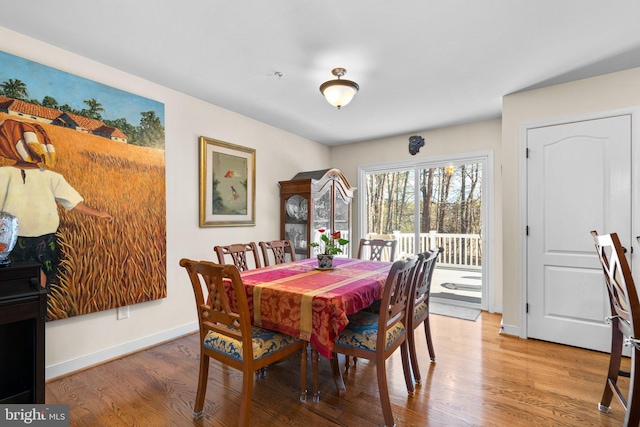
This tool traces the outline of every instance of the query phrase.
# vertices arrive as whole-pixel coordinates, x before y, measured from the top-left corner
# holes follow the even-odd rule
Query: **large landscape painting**
[[[57,204],[60,221],[55,236],[59,259],[55,271],[47,280],[49,291],[48,321],[100,311],[166,297],[166,231],[164,120],[164,107],[162,103],[126,92],[5,53],[0,51],[0,133],[3,126],[18,129],[27,141],[29,132],[41,139],[47,139],[55,149],[55,163],[45,165],[63,178],[84,198],[83,203],[95,214],[83,215],[76,209],[68,210]],[[1,168],[12,168],[9,161],[0,158]],[[0,182],[0,187],[9,188],[9,182]]]

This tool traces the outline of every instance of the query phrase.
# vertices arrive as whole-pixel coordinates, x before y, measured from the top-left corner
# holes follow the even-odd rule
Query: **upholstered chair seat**
[[[349,316],[348,315],[349,323],[338,337],[336,342],[343,346],[376,352],[379,315],[362,311]],[[387,349],[394,345],[406,332],[405,324],[398,322],[392,328],[386,331],[387,335],[385,349]]]
[[[290,335],[256,327],[252,327],[252,336],[253,358],[255,362],[262,358],[271,354],[276,353],[298,343],[298,339]],[[203,346],[209,349],[230,357],[239,361],[243,360],[243,341],[213,331],[209,331],[204,339]]]

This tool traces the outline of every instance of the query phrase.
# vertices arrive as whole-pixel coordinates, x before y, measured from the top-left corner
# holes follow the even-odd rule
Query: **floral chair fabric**
[[[349,323],[338,337],[337,343],[341,345],[376,352],[379,315],[362,311],[348,317]],[[395,326],[387,331],[386,345],[385,349],[389,348],[407,332],[403,323],[397,323]]]
[[[252,327],[252,336],[253,356],[254,360],[258,360],[268,355],[279,351],[297,343],[298,339],[290,335],[255,327]],[[239,361],[243,361],[243,344],[241,340],[234,339],[225,335],[217,333],[213,331],[209,331],[205,337],[203,346],[212,350],[231,357]]]

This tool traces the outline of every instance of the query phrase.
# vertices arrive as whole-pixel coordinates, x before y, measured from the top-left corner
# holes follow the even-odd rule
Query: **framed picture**
[[[255,149],[248,148],[201,136],[199,139],[200,147],[200,227],[235,226],[255,226]]]
[[[32,261],[40,264],[47,280],[47,321],[55,321],[167,297],[165,107],[163,103],[4,52],[0,51],[0,132],[3,143],[0,164],[0,206],[18,219],[20,231],[27,222],[36,226],[34,234],[18,242],[11,254],[12,262]],[[77,191],[93,214],[84,209],[61,210],[57,191],[45,191],[42,184],[22,187],[6,175],[16,168],[6,166],[17,162],[38,164],[50,187],[60,180]],[[30,206],[34,199],[48,208],[34,210]],[[35,174],[35,169],[26,169],[25,181],[29,183],[28,173]],[[55,158],[44,156],[46,152],[55,154]],[[30,144],[22,144],[28,135]],[[145,203],[131,203],[132,199]],[[76,68],[65,63],[65,68]]]

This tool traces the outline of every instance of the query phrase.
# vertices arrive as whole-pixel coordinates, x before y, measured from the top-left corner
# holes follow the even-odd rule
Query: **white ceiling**
[[[33,0],[7,2],[0,13],[1,26],[324,144],[333,145],[411,133],[434,128],[500,117],[502,96],[522,90],[640,66],[640,0],[354,0],[344,1],[324,0],[184,0],[178,1],[132,0],[89,1],[85,0]],[[346,78],[358,82],[360,91],[351,103],[338,111],[324,100],[318,89],[322,82],[332,79],[331,68],[346,67]]]

